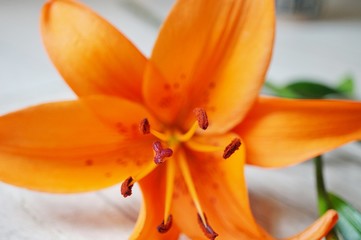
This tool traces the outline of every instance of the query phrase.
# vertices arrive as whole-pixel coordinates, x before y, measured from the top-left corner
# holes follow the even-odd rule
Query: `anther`
[[[122,183],[121,188],[121,194],[124,196],[122,197],[127,197],[131,195],[132,193],[133,182],[133,178],[131,177],[128,178]]]
[[[173,151],[169,148],[163,148],[160,142],[158,141],[157,141],[153,143],[153,149],[155,153],[154,160],[155,163],[158,164],[163,163],[165,158],[170,157],[173,155]]]
[[[206,130],[207,129],[209,124],[208,119],[206,112],[203,108],[195,108],[193,111],[196,116],[198,123],[199,127],[203,129],[204,130]]]
[[[163,219],[162,223],[157,227],[158,232],[160,233],[164,233],[168,232],[172,225],[172,215],[169,215],[167,219],[167,221],[165,224]]]
[[[239,138],[234,138],[236,139],[233,139],[231,143],[226,147],[224,151],[223,158],[226,159],[230,157],[236,150],[238,150],[241,145],[241,142]]]
[[[203,231],[205,235],[205,236],[212,240],[214,240],[218,235],[211,227],[208,223],[206,216],[203,212],[203,214],[205,221],[204,223],[202,220],[202,218],[198,212],[198,222]]]
[[[149,134],[150,132],[150,126],[149,122],[147,118],[145,118],[140,122],[139,127],[139,129],[142,134]]]

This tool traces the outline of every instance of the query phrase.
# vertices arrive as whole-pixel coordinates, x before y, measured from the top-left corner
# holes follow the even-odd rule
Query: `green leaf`
[[[348,75],[343,78],[340,83],[336,88],[338,91],[344,93],[345,95],[352,96],[354,95],[355,86],[354,79],[353,77]]]
[[[338,90],[322,84],[313,82],[305,81],[299,81],[292,83],[285,86],[284,89],[288,89],[288,90],[293,92],[302,98],[308,98],[315,99],[324,98],[328,96],[326,95],[343,95],[343,93],[339,91]]]
[[[279,97],[290,98],[299,98],[299,96],[295,93],[294,92],[283,87],[281,87],[277,86],[272,83],[268,81],[264,83],[264,88],[268,94],[274,95]]]
[[[336,226],[336,231],[337,231],[342,235],[344,239],[351,239],[349,240],[356,239],[361,239],[361,213],[344,200],[332,193],[328,193],[328,198],[333,207],[339,214],[339,220]]]
[[[284,86],[278,86],[268,81],[264,85],[264,89],[270,94],[285,98],[318,99],[330,98],[343,99],[352,98],[354,90],[354,81],[352,77],[346,75],[337,87],[333,87],[317,82],[317,80],[307,79],[300,79],[293,82]]]

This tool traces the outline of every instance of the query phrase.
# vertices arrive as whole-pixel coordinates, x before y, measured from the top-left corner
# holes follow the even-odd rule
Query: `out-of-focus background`
[[[350,74],[356,81],[356,97],[361,98],[361,0],[278,0],[276,4],[278,11],[277,32],[273,58],[268,76],[273,83],[282,84],[297,78],[312,78],[331,85],[337,84],[340,78]],[[99,192],[73,195],[55,195],[33,192],[0,183],[0,239],[27,239],[31,240],[54,239],[127,239],[136,219],[141,197],[138,191],[131,198],[123,199],[119,193],[119,186],[112,187]],[[0,0],[0,114],[43,102],[76,98],[59,76],[48,58],[42,45],[39,30],[39,18],[41,6],[46,1],[38,0],[27,1],[19,0]],[[280,170],[273,170],[247,167],[246,172],[253,210],[259,223],[276,237],[285,237],[297,233],[313,222],[317,217],[315,183],[312,163],[306,163]],[[173,0],[84,0],[83,2],[90,6],[116,26],[137,45],[145,55],[149,56],[160,25],[172,5]],[[352,143],[344,147],[326,155],[325,177],[329,189],[341,195],[356,207],[361,209],[361,193],[359,185],[361,181],[361,150]]]

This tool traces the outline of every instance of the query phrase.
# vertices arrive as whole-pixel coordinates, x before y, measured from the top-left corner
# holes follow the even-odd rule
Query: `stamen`
[[[201,207],[199,199],[194,185],[193,180],[191,176],[190,170],[186,160],[182,152],[180,152],[178,156],[179,156],[179,161],[178,161],[180,169],[184,179],[190,195],[197,210],[197,211],[202,219],[202,220],[205,224],[206,220],[203,216],[203,211]]]
[[[160,233],[164,233],[168,232],[172,225],[172,217],[173,219],[172,215],[169,215],[165,223],[164,219],[161,224],[157,227],[158,232]]]
[[[207,219],[201,207],[197,193],[192,179],[189,167],[183,153],[181,151],[179,154],[179,166],[187,187],[192,199],[198,213],[198,222],[199,222],[202,229],[205,234],[209,239],[214,240],[218,235],[210,226],[208,223]]]
[[[139,127],[139,131],[143,134],[147,134],[151,133],[154,136],[163,141],[167,141],[168,139],[168,135],[162,133],[155,130],[151,128],[149,121],[147,118],[145,118],[140,122]]]
[[[207,129],[209,124],[207,115],[204,109],[200,108],[195,108],[193,111],[196,116],[197,120],[198,121],[195,121],[191,127],[185,134],[181,134],[176,136],[178,141],[182,142],[186,142],[190,140],[193,136],[198,128],[199,127],[205,130]]]
[[[139,127],[139,129],[142,134],[149,134],[150,132],[150,126],[149,122],[147,118],[145,118],[140,122]]]
[[[128,178],[122,183],[121,188],[121,195],[122,193],[123,197],[127,197],[131,195],[132,193],[132,188],[134,184],[133,183],[133,179],[134,178],[130,177]]]
[[[199,127],[203,129],[204,130],[206,130],[207,129],[209,124],[207,115],[205,110],[201,108],[196,108],[192,111],[195,113],[198,123]]]
[[[168,135],[162,133],[155,130],[151,128],[150,131],[151,134],[156,137],[162,141],[166,142],[168,139],[169,138]]]
[[[182,142],[186,142],[190,140],[193,136],[198,128],[198,123],[197,120],[185,134],[176,136],[178,140],[178,141]]]
[[[238,150],[241,145],[241,142],[239,138],[234,138],[236,139],[233,139],[231,143],[226,147],[224,151],[223,158],[226,159],[230,157],[236,150]]]
[[[166,181],[165,198],[164,215],[163,222],[167,222],[168,217],[169,219],[171,205],[174,189],[175,168],[175,163],[174,159],[170,159],[170,161],[167,161],[166,166]]]
[[[200,152],[210,152],[223,151],[224,149],[224,147],[220,146],[209,145],[203,144],[193,140],[186,142],[187,147],[191,148],[193,150]]]
[[[152,162],[149,162],[146,166],[141,168],[141,172],[140,170],[136,175],[133,176],[133,180],[132,183],[134,183],[138,181],[146,176],[156,168],[157,166],[157,165],[153,163],[155,162],[150,161]]]
[[[204,222],[200,214],[198,212],[198,222],[204,233],[209,239],[214,240],[218,235],[211,227],[208,223],[207,219],[205,214],[203,212]]]
[[[173,151],[169,148],[163,148],[160,142],[158,141],[157,141],[153,143],[153,150],[155,151],[154,162],[157,164],[163,163],[165,158],[170,157],[173,155]]]

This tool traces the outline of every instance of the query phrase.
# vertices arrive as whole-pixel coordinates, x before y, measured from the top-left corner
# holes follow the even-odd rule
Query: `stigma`
[[[154,161],[156,164],[160,164],[164,162],[166,157],[167,159],[173,155],[173,150],[169,148],[163,148],[161,142],[159,141],[157,141],[153,143],[153,149],[155,153],[154,160]]]

